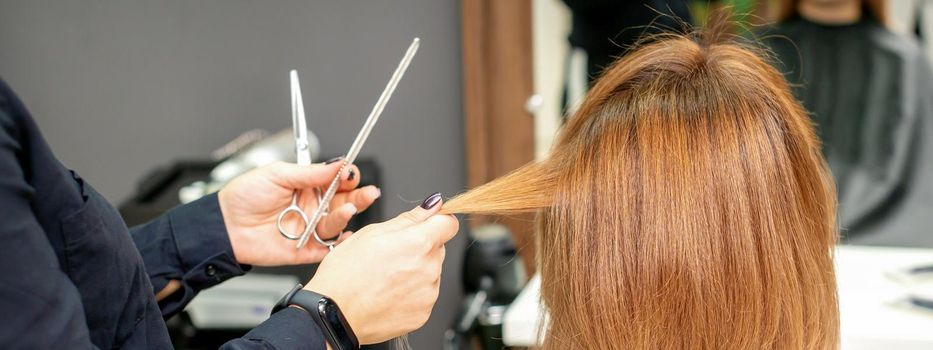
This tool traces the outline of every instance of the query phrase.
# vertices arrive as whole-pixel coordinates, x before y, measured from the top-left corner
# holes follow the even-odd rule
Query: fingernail
[[[325,164],[328,165],[336,162],[344,158],[341,156],[337,156],[339,157],[336,157],[326,161]]]
[[[437,205],[440,201],[442,199],[440,191],[432,194],[425,199],[420,206],[424,209],[430,209]]]
[[[368,194],[369,195],[367,196],[372,198],[372,200],[378,199],[381,195],[381,189],[373,185],[369,185],[364,187]]]
[[[352,212],[351,216],[354,216],[358,214],[359,212],[359,211],[353,204],[349,203],[348,203],[344,205],[352,208]]]
[[[355,173],[353,169],[350,169],[348,172],[348,181],[350,181],[354,180],[355,176]]]

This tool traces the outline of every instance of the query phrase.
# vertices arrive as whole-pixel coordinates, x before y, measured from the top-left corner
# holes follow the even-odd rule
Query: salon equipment
[[[311,163],[311,156],[309,150],[309,145],[306,122],[303,103],[298,76],[296,70],[290,70],[291,98],[291,109],[293,128],[293,132],[294,147],[296,155],[296,163],[301,166],[309,166]],[[298,206],[298,200],[301,190],[296,190],[293,192],[290,205],[283,210],[278,216],[276,220],[276,225],[277,229],[282,236],[291,240],[296,240],[305,236],[306,232],[312,228],[307,215],[302,208]],[[293,234],[288,232],[283,225],[285,218],[290,214],[296,214],[302,219],[302,225],[300,231]],[[319,189],[315,188],[313,190],[317,198],[318,204],[318,211],[322,211],[326,215],[327,208],[322,202]],[[340,173],[337,174],[339,179]]]
[[[284,129],[272,135],[262,129],[254,129],[244,133],[211,153],[211,159],[221,162],[211,169],[209,178],[205,180],[194,181],[178,190],[178,198],[181,203],[191,202],[218,190],[235,177],[252,169],[266,165],[276,161],[291,162],[296,162],[293,139],[294,130]],[[320,147],[318,139],[309,129],[306,134],[311,159],[319,159]]]
[[[907,301],[912,306],[932,312],[933,312],[933,299],[926,298],[918,296],[908,296]]]
[[[933,283],[933,265],[931,265],[933,258],[930,259],[932,260],[919,265],[904,267],[892,270],[886,273],[887,278],[902,284],[913,284],[925,282]]]
[[[296,161],[296,154],[293,150],[293,136],[294,130],[283,129],[273,134],[259,138],[247,132],[212,153],[212,159],[227,159],[211,171],[211,179],[216,182],[225,184],[237,176],[248,171],[277,161],[292,162]],[[319,158],[321,148],[318,138],[309,129],[305,128],[304,135],[307,145],[307,154],[312,161]],[[235,144],[242,141],[246,147]],[[229,156],[223,157],[226,153],[233,151]]]
[[[230,280],[214,287],[203,291],[188,304],[185,310],[189,317],[193,326],[200,330],[251,329],[267,319],[276,301],[300,281],[297,277],[288,275],[256,274],[251,273]]]
[[[930,263],[933,259],[931,255],[930,260],[926,261],[922,264],[915,264],[911,266],[902,267],[888,271],[885,275],[889,280],[898,284],[902,290],[903,296],[899,295],[896,301],[892,304],[929,312],[933,317],[933,267]]]
[[[391,96],[414,56],[420,44],[420,38],[415,37],[379,98],[353,143],[345,156],[340,170],[331,182],[323,197],[319,201],[319,205],[310,221],[306,223],[306,228],[295,248],[301,249],[305,244],[311,235],[316,241],[332,250],[336,244],[337,238],[328,241],[322,240],[317,233],[315,228],[325,214],[339,184],[340,177],[348,165],[353,163]]]
[[[501,329],[502,321],[506,308],[520,292],[526,280],[526,276],[521,259],[517,255],[517,251],[507,227],[497,224],[490,224],[478,227],[471,232],[470,236],[474,241],[467,249],[464,259],[463,272],[463,284],[466,295],[463,305],[452,327],[446,331],[444,349],[449,350],[471,349],[471,341],[478,341],[481,349],[503,349]]]

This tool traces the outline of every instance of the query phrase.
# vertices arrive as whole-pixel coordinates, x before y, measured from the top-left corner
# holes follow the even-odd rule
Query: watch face
[[[328,325],[329,331],[333,334],[333,339],[352,340],[352,341],[342,347],[346,349],[354,348],[356,341],[355,335],[350,330],[350,328],[336,304],[327,298],[323,298],[318,302],[319,312],[324,323]]]

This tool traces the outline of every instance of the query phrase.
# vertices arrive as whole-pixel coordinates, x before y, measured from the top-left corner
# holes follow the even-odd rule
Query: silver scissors
[[[299,80],[296,70],[290,70],[291,108],[296,155],[296,162],[298,165],[307,166],[311,164],[311,160],[306,121]],[[294,190],[292,197],[291,204],[282,211],[277,218],[276,222],[276,226],[280,234],[284,237],[290,240],[298,240],[314,227],[310,225],[309,218],[302,208],[298,206],[298,201],[301,190]],[[303,228],[299,228],[299,231],[292,234],[284,227],[284,220],[290,214],[296,214],[302,219]],[[318,210],[323,210],[325,216],[327,210],[326,206],[322,206],[321,196],[321,192],[319,188],[315,188],[314,191],[317,197],[319,206]]]
[[[347,166],[353,163],[391,96],[414,56],[420,44],[420,38],[414,38],[398,66],[394,72],[346,155],[343,159],[341,168],[330,184],[323,196],[319,201],[319,207],[312,217],[296,246],[299,249],[303,247],[311,235],[320,244],[325,246],[332,250],[336,244],[336,239],[328,240],[322,240],[314,228],[326,214],[326,210],[334,196],[338,187],[340,178]]]

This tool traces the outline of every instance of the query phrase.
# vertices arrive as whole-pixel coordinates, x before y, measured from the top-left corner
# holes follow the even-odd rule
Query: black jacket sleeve
[[[239,339],[231,340],[222,346],[220,350],[283,350],[287,349],[304,350],[326,350],[326,344],[320,329],[306,311],[291,307],[283,309]]]
[[[166,285],[170,279],[181,280],[183,290],[160,302],[160,307],[165,318],[179,311],[201,290],[217,284],[229,278],[244,274],[244,269],[236,262],[226,230],[216,193],[176,208],[151,222],[132,229],[133,237],[144,259],[154,290],[158,291]],[[287,308],[280,311],[241,338],[230,341],[221,348],[227,350],[266,349],[298,349],[321,350],[326,348],[321,331],[305,311],[294,308]]]
[[[133,239],[144,260],[155,293],[165,288],[169,280],[178,280],[183,284],[181,290],[159,302],[163,317],[167,318],[182,310],[200,291],[220,283],[227,279],[244,274],[250,267],[237,263],[228,237],[216,194],[212,194],[193,202],[176,208],[150,222],[130,229]]]
[[[3,106],[10,101],[0,98],[0,121],[0,264],[3,268],[0,278],[0,313],[4,319],[0,328],[0,347],[28,349],[80,349],[95,348],[91,342],[80,295],[76,287],[60,269],[58,260],[43,228],[32,209],[31,202],[35,200],[33,187],[26,181],[26,175],[19,161],[20,155],[26,151],[17,140],[20,132],[11,115],[12,110]]]

